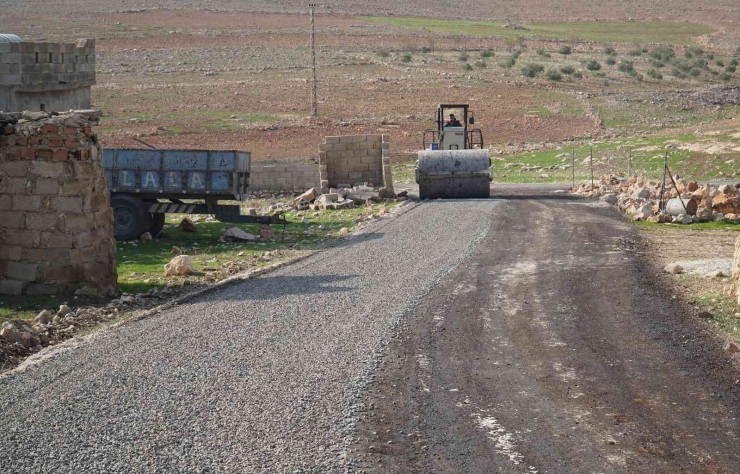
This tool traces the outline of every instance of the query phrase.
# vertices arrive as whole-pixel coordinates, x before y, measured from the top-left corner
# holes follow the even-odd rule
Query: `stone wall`
[[[271,161],[252,162],[250,174],[250,190],[255,191],[298,191],[302,192],[306,190],[320,185],[319,164],[303,163],[286,160],[273,160]]]
[[[386,185],[392,192],[392,181],[390,169],[390,135],[356,135],[354,136],[329,136],[319,147],[319,156],[321,187],[350,187],[357,183],[370,183],[375,186]]]
[[[0,43],[0,111],[41,111],[67,111],[73,109],[85,109],[91,106],[90,87],[95,84],[95,41],[91,39],[82,39],[73,44],[41,43],[28,42],[16,43]]]
[[[102,291],[115,288],[117,284],[115,241],[113,235],[113,220],[100,150],[96,139],[98,112],[86,111],[50,117],[42,113],[0,114],[0,294],[44,295],[70,292],[85,286]]]

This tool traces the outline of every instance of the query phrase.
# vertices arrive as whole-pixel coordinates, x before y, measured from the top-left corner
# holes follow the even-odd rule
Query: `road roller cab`
[[[419,195],[421,199],[436,198],[484,198],[490,196],[490,183],[492,179],[491,163],[489,150],[483,147],[482,130],[469,128],[475,124],[474,116],[468,104],[440,104],[437,108],[435,123],[437,130],[424,130],[422,141],[422,149],[419,153],[416,171],[416,180],[419,185]]]

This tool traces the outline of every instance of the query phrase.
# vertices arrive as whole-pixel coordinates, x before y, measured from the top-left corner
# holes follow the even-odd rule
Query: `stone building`
[[[65,111],[91,108],[91,86],[95,84],[95,41],[91,39],[81,39],[73,44],[23,42],[19,37],[12,35],[0,35],[0,111],[12,112],[17,111]]]

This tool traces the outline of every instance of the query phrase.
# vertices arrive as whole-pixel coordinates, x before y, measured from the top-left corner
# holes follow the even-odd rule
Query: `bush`
[[[654,59],[664,63],[668,62],[675,57],[675,52],[673,48],[667,47],[656,47],[650,52],[650,56]]]
[[[728,65],[725,69],[726,72],[729,73],[735,73],[736,71],[736,66],[732,65]]]
[[[469,58],[469,55],[466,53],[464,52],[460,54],[458,58],[460,62],[467,62]]]
[[[641,74],[635,72],[635,74],[631,74],[637,81],[641,82],[644,80],[644,76]]]
[[[610,46],[604,49],[604,54],[611,56],[616,55],[616,52],[614,48]]]
[[[738,46],[735,51],[735,56],[740,56],[740,46]]]
[[[546,75],[549,80],[554,81],[559,81],[563,78],[562,77],[561,73],[557,70],[552,69],[547,71]]]
[[[512,57],[503,60],[499,62],[500,67],[509,68],[513,67],[516,63],[516,60]]]
[[[575,72],[575,68],[571,66],[564,66],[560,68],[560,71],[561,73],[570,75],[574,73]]]
[[[522,68],[522,75],[526,77],[533,78],[544,71],[544,66],[534,63],[530,63]]]
[[[701,69],[697,68],[692,68],[689,72],[691,76],[696,77],[697,77],[701,76],[702,72]]]
[[[729,65],[732,66],[738,66],[738,60],[734,58],[730,60]]]
[[[401,60],[402,62],[407,63],[411,62],[412,59],[412,55],[409,53],[403,53]]]
[[[475,63],[475,65],[476,67],[481,68],[485,68],[488,66],[486,62],[481,60],[480,60]]]
[[[605,79],[601,81],[601,85],[604,87],[609,87],[609,83],[608,80]]]
[[[691,70],[691,66],[690,65],[687,61],[683,60],[678,60],[678,59],[673,61],[674,67],[683,72],[687,72]]]
[[[621,73],[622,72],[630,74],[634,73],[634,63],[631,61],[624,60],[619,62],[618,69]]]
[[[693,53],[689,50],[688,49],[684,51],[684,57],[688,59],[690,59],[694,57]]]
[[[578,71],[575,71],[572,75],[573,77],[577,79],[581,79],[583,76],[582,72]]]
[[[610,56],[605,61],[606,64],[612,66],[616,64],[616,60],[615,58]]]
[[[605,72],[601,71],[596,71],[598,72],[594,72],[594,76],[597,77],[605,77],[608,75]]]
[[[633,49],[635,50],[630,50],[628,53],[628,55],[637,57],[642,55],[642,50],[640,49]]]
[[[708,67],[708,62],[704,59],[700,58],[695,60],[692,63],[692,68],[703,69],[707,69]]]
[[[517,50],[517,51],[512,52],[512,58],[517,59],[518,59],[521,54],[521,51]]]
[[[593,59],[592,59],[585,61],[585,66],[587,70],[593,71],[597,71],[601,69],[601,64],[597,61]]]
[[[698,47],[690,47],[692,48],[688,48],[688,51],[694,56],[698,56],[696,57],[703,56],[704,52],[702,48]]]
[[[715,54],[710,52],[711,53],[706,53],[705,56],[708,60],[713,60],[715,58]]]
[[[714,77],[715,76],[719,75],[719,71],[714,70],[710,69],[709,68],[710,75],[711,73]]]
[[[659,60],[653,59],[652,59],[649,61],[652,66],[656,68],[661,68],[665,67],[665,63]]]
[[[723,73],[719,76],[721,80],[726,82],[732,79],[732,74],[727,73]]]
[[[469,63],[465,63],[463,67],[463,70],[466,71],[472,71],[473,69],[473,68]]]
[[[382,58],[386,58],[389,57],[390,53],[386,50],[385,49],[381,49],[376,52],[377,55]]]
[[[685,79],[686,77],[686,75],[680,70],[674,67],[671,74],[675,77],[679,79]]]
[[[648,70],[646,74],[650,77],[654,79],[659,80],[663,79],[663,77],[661,73],[656,69],[652,68],[653,69]]]
[[[542,48],[540,48],[536,50],[537,55],[547,58],[551,57],[551,56],[547,51]]]
[[[718,60],[715,61],[715,65],[719,67],[725,67],[725,65],[724,61],[718,59]]]
[[[421,52],[425,54],[432,52],[432,49],[430,47],[426,46],[424,46],[423,48],[422,46]]]
[[[572,48],[569,46],[565,45],[561,47],[558,52],[563,55],[570,55],[572,52]]]
[[[480,57],[483,58],[490,58],[494,57],[494,52],[488,49],[485,49],[480,52]]]

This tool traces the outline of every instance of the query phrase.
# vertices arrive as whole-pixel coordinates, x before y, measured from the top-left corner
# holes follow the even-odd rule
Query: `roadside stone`
[[[153,238],[150,232],[146,232],[140,236],[140,240],[145,241],[151,241]]]
[[[135,297],[134,297],[130,295],[125,295],[127,296],[122,296],[120,299],[121,302],[125,304],[134,304],[136,300]]]
[[[226,240],[255,241],[259,240],[259,237],[253,234],[244,231],[236,227],[232,227],[227,229],[224,233],[223,238]]]
[[[194,273],[195,271],[192,260],[189,256],[185,255],[181,255],[172,259],[169,263],[165,265],[165,276],[179,276],[188,275]]]
[[[98,294],[98,290],[90,287],[85,286],[85,287],[78,289],[75,293],[76,296],[97,297],[99,293]]]
[[[676,263],[673,263],[669,264],[664,267],[664,271],[667,273],[674,274],[681,274],[685,271],[684,270],[682,266]]]
[[[601,200],[611,205],[616,205],[618,202],[618,198],[616,194],[607,194],[603,196],[602,196]]]
[[[14,332],[14,327],[11,325],[10,325],[3,327],[0,331],[0,336],[4,339],[9,339],[11,334]]]
[[[67,305],[60,305],[59,309],[58,310],[57,315],[63,316],[67,314],[72,312],[71,308]]]
[[[34,323],[47,324],[52,321],[53,317],[53,315],[50,311],[46,310],[42,310],[34,319]]]
[[[727,351],[734,354],[735,353],[740,353],[740,344],[737,343],[733,341],[729,341],[726,347]]]
[[[186,218],[184,218],[177,227],[184,232],[193,233],[197,233],[198,231],[197,226],[190,220]]]

